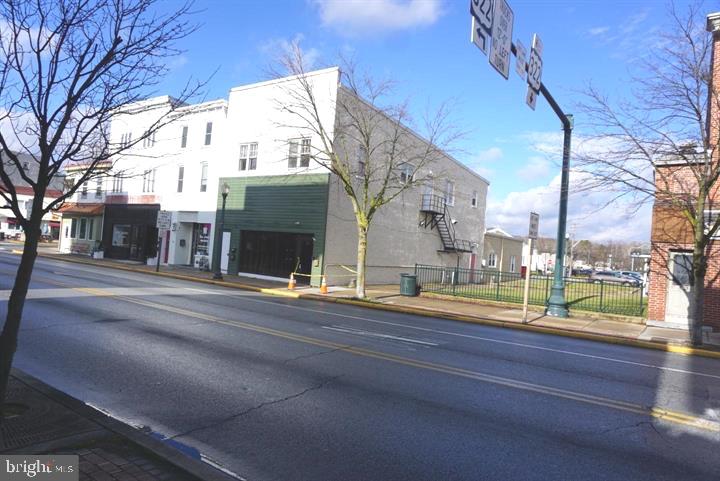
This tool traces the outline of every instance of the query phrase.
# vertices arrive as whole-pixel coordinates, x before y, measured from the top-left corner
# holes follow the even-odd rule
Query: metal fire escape
[[[444,197],[431,194],[423,194],[420,210],[424,215],[424,221],[420,224],[431,229],[437,228],[443,247],[439,252],[472,252],[473,245],[471,241],[457,239],[453,223],[448,210]]]

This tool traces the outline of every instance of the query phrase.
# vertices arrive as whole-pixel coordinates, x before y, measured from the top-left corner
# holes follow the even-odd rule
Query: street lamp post
[[[226,204],[226,200],[230,190],[229,184],[224,183],[222,189],[221,196],[222,194],[222,206],[217,240],[215,243],[216,246],[215,251],[215,271],[213,277],[216,280],[222,280],[223,278],[220,265],[221,263],[222,235],[224,230],[224,225]]]

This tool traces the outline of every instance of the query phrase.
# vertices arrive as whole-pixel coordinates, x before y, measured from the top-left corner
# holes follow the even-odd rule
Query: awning
[[[80,204],[76,203],[67,203],[58,209],[58,211],[64,214],[85,215],[91,215],[91,216],[103,214],[105,205],[96,203],[84,203]]]

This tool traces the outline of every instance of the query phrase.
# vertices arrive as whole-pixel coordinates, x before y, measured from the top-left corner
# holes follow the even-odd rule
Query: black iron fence
[[[418,284],[423,292],[435,293],[468,298],[481,299],[521,304],[523,300],[524,280],[520,273],[503,272],[452,267],[421,265],[416,264],[415,269]],[[565,294],[570,309],[582,310],[633,316],[643,316],[646,303],[642,287],[626,286],[605,281],[589,282],[587,278],[565,277]],[[532,274],[530,279],[529,304],[545,306],[549,297],[553,280],[552,276]]]

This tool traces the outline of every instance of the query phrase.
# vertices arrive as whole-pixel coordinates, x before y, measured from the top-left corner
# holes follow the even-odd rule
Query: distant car
[[[634,278],[641,282],[641,283],[644,282],[642,273],[631,271],[620,271],[621,275],[629,276]]]
[[[588,276],[592,274],[592,269],[584,269],[578,268],[572,270],[572,275],[575,276]]]
[[[608,283],[616,283],[621,285],[638,287],[642,285],[642,281],[634,277],[625,275],[620,272],[614,271],[598,271],[593,273],[588,277],[588,282],[595,283],[602,281]]]

